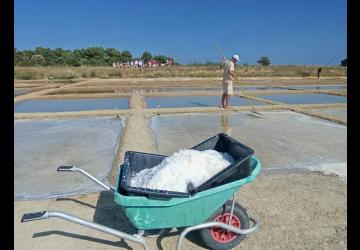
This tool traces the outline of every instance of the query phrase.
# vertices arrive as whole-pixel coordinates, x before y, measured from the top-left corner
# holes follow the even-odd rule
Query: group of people
[[[113,68],[119,68],[136,67],[156,67],[169,66],[174,64],[173,60],[171,59],[167,59],[165,63],[162,63],[154,59],[148,60],[146,63],[145,61],[140,59],[141,60],[134,60],[124,63],[117,62],[113,62]]]

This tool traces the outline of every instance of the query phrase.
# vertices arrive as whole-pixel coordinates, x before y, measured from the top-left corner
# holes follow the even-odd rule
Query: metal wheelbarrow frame
[[[22,216],[21,222],[25,222],[50,218],[55,217],[69,221],[78,224],[109,234],[116,236],[122,239],[131,241],[142,245],[147,250],[149,249],[144,237],[144,230],[138,230],[138,233],[133,235],[105,226],[62,212],[56,211],[40,211],[42,212],[27,213]],[[259,227],[259,222],[255,219],[249,216],[249,220],[253,223],[251,227],[244,229],[240,229],[230,225],[230,218],[228,224],[215,221],[202,223],[187,227],[181,232],[177,242],[176,249],[178,250],[182,249],[183,238],[192,231],[205,229],[208,228],[220,228],[241,235],[246,235],[257,231]],[[63,172],[78,172],[84,175],[106,190],[112,192],[116,198],[119,191],[105,184],[84,170],[73,166],[59,166],[56,171]],[[252,157],[256,164],[256,166],[250,176],[242,180],[242,185],[239,185],[238,188],[247,183],[252,182],[260,170],[262,164],[254,157]],[[232,196],[232,204],[230,217],[232,219],[235,202],[236,190]]]

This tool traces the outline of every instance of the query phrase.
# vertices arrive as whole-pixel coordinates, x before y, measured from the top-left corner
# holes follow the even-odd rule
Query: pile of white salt
[[[223,153],[213,150],[200,151],[191,149],[189,150],[181,150],[164,159],[160,164],[152,168],[142,170],[132,177],[131,186],[171,191],[184,192],[188,192],[187,187],[190,181],[196,188],[224,169],[233,163],[234,163],[234,159],[227,153]]]

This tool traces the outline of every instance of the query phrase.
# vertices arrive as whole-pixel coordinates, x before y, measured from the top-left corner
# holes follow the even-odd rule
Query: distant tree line
[[[76,66],[74,67],[83,66],[110,66],[114,62],[125,63],[135,59],[130,51],[126,50],[120,51],[114,48],[93,47],[71,50],[67,50],[60,48],[53,49],[38,47],[33,50],[18,50],[14,47],[14,65],[17,66]],[[157,55],[153,56],[149,51],[145,51],[140,58],[146,62],[152,59],[154,59],[164,64],[169,57],[162,55]]]
[[[140,58],[134,58],[131,52],[127,50],[120,51],[114,48],[93,47],[71,50],[65,50],[61,48],[52,49],[40,47],[33,50],[18,50],[14,47],[14,66],[76,66],[74,67],[82,66],[111,66],[113,62],[125,63],[137,59],[142,59],[146,64],[149,60],[154,59],[158,62],[162,63],[166,63],[167,59],[173,59],[170,57],[163,55],[153,55],[149,52],[145,51]],[[256,62],[263,66],[267,66],[271,64],[269,57],[263,56]],[[204,63],[193,62],[188,64],[193,66],[200,65],[215,65],[219,63],[208,61]],[[347,66],[347,60],[346,58],[341,61],[340,66]],[[175,61],[174,64],[178,64]]]

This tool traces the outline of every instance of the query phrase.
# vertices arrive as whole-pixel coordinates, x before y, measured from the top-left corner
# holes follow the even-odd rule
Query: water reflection
[[[229,122],[228,114],[221,114],[221,125],[224,133],[229,135],[230,137],[231,135],[232,129]]]

